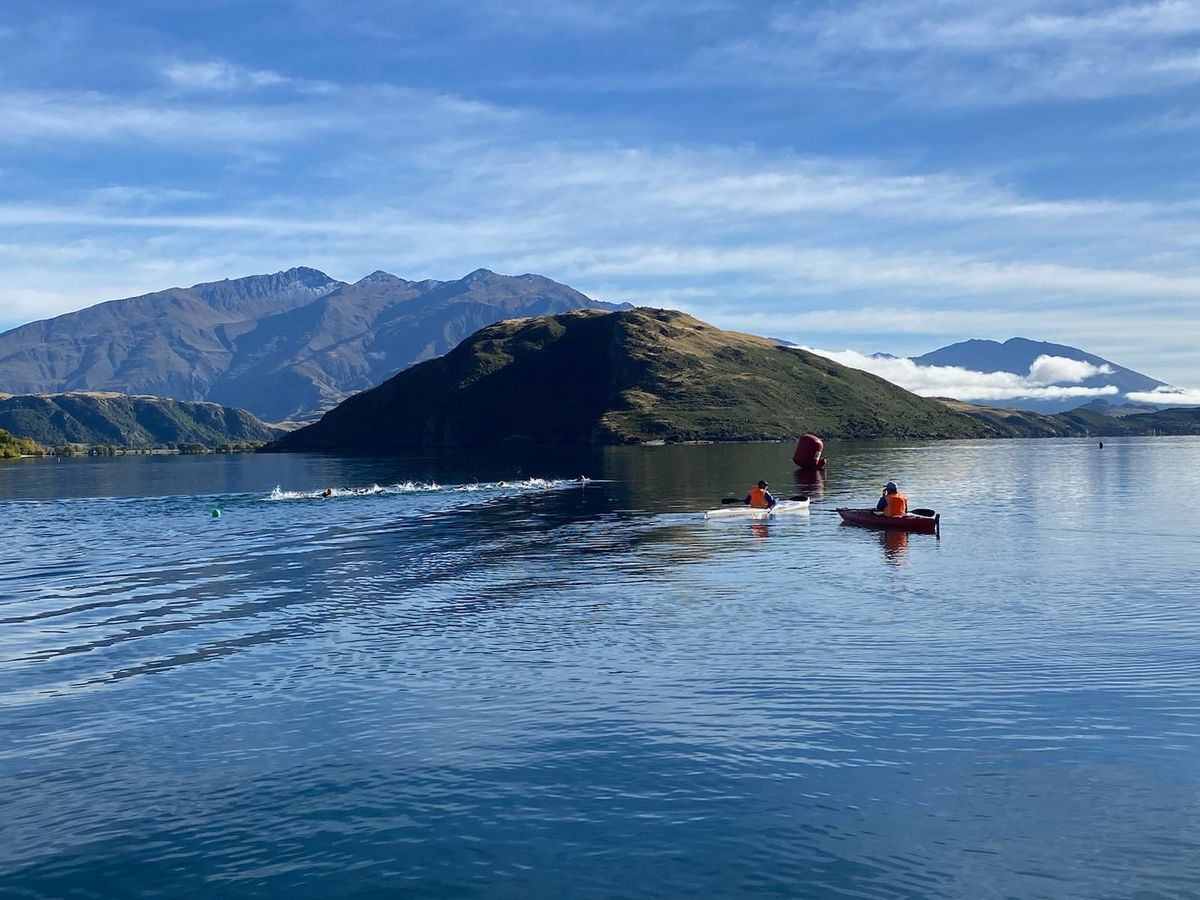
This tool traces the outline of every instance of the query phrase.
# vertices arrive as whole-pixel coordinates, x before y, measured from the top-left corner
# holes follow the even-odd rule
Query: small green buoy
[[[221,517],[221,513],[220,509],[213,509],[211,514],[214,519]]]

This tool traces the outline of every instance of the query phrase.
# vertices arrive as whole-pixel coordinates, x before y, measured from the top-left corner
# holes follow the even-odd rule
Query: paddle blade
[[[928,517],[934,517],[936,514],[935,510],[926,508],[918,508],[910,510],[911,514]]]
[[[796,501],[800,502],[807,501],[810,499],[808,495],[794,495],[788,498],[791,501]]]
[[[723,504],[739,504],[743,502],[743,498],[722,498],[720,502]]]

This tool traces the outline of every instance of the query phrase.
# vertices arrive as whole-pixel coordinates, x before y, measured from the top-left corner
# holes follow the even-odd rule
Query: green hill
[[[122,448],[148,448],[176,444],[201,444],[209,447],[238,442],[260,443],[277,438],[282,430],[265,424],[246,411],[210,403],[179,401],[153,397],[135,397],[105,393],[69,393],[52,395],[0,395],[0,427],[18,436],[50,446],[70,444],[111,445]]]
[[[1148,413],[1113,416],[1105,415],[1085,405],[1067,412],[1049,414],[1020,410],[980,406],[953,400],[941,400],[947,407],[976,419],[987,426],[992,437],[1072,437],[1091,436],[1102,437],[1128,435],[1200,435],[1200,408],[1169,409]]]
[[[1165,435],[1200,435],[1200,407],[1188,407],[1162,410],[1151,413],[1128,415],[1121,420],[1134,428],[1139,429],[1138,433]]]
[[[908,392],[877,377],[767,339],[721,330],[679,312],[641,308],[617,312],[586,311],[501,322],[476,332],[447,355],[410,367],[377,387],[347,399],[316,423],[285,436],[269,449],[287,451],[314,450],[381,451],[422,446],[488,446],[507,442],[604,444],[694,440],[779,440],[814,431],[831,438],[938,438],[987,436],[986,424]]]

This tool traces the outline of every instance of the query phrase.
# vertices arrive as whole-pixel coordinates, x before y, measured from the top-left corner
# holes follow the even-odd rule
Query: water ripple
[[[249,895],[579,896],[1072,897],[1200,894],[1196,752],[1200,747],[1200,610],[1193,601],[1200,525],[1160,511],[1200,488],[1200,440],[1110,442],[1100,458],[1076,441],[841,447],[804,520],[707,524],[700,514],[719,498],[762,477],[786,484],[792,474],[775,446],[616,449],[546,467],[544,479],[486,470],[479,460],[196,459],[166,471],[132,459],[33,471],[29,496],[0,501],[14,540],[0,552],[0,773],[6,784],[6,831],[0,846],[0,891],[18,896]],[[885,535],[838,525],[832,506],[872,496],[883,473],[944,514],[942,537]],[[172,490],[206,479],[230,492]],[[82,496],[94,484],[109,486],[111,496]]]

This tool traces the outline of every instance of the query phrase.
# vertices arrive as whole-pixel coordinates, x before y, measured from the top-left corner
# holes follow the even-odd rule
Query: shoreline
[[[765,439],[695,439],[679,440],[659,439],[640,441],[567,443],[541,443],[512,441],[488,444],[433,444],[383,448],[375,447],[282,449],[269,445],[252,452],[274,454],[310,453],[359,456],[400,455],[423,452],[510,451],[514,449],[566,449],[687,446],[731,446],[757,444],[793,444],[797,437]],[[1200,429],[1190,432],[1170,433],[1133,431],[1114,434],[1012,434],[892,437],[836,437],[820,436],[828,443],[939,443],[957,441],[989,441],[1048,440],[1052,439],[1090,441],[1148,437],[1161,438],[1200,437]]]

